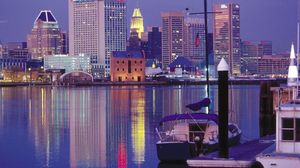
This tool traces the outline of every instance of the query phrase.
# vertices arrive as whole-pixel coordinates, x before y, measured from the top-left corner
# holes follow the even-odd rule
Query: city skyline
[[[273,41],[274,49],[275,52],[283,52],[288,51],[290,43],[292,42],[296,43],[296,36],[297,4],[297,0],[291,0],[287,1],[281,0],[275,1],[269,0],[265,0],[262,2],[258,0],[254,0],[250,2],[239,0],[209,0],[208,8],[211,12],[212,8],[212,3],[239,3],[241,6],[241,36],[242,40],[255,41],[266,40]],[[68,30],[68,14],[67,1],[55,0],[49,0],[38,2],[31,0],[26,1],[26,2],[14,0],[2,0],[0,7],[0,39],[2,42],[25,41],[26,35],[30,30],[36,16],[40,10],[47,9],[51,10],[53,12],[61,26],[62,30]],[[144,17],[145,27],[152,26],[161,26],[161,21],[160,16],[161,12],[176,11],[184,11],[185,8],[189,8],[191,12],[195,12],[202,11],[202,2],[198,0],[187,0],[187,2],[179,0],[173,0],[174,4],[167,0],[155,0],[151,1],[139,0],[139,6]],[[137,1],[127,1],[127,22],[130,21],[131,14],[133,10],[137,5]],[[211,31],[212,19],[210,16],[209,21],[210,32]],[[12,14],[12,10],[19,11]],[[129,23],[127,27],[129,31]],[[17,3],[20,5],[13,5]]]

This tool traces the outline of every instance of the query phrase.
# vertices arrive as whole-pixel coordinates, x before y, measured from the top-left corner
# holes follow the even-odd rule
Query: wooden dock
[[[261,153],[265,153],[264,151],[270,152],[270,150],[275,150],[275,135],[271,135],[273,136],[268,136],[263,138],[254,140],[229,148],[229,159],[218,158],[218,152],[214,152],[204,156],[202,156],[188,160],[187,161],[188,165],[191,167],[251,167],[255,161],[256,154],[257,155]]]

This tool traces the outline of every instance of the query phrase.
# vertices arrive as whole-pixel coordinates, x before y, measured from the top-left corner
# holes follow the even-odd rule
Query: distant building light
[[[221,4],[221,8],[223,9],[228,7],[227,6],[226,4]]]

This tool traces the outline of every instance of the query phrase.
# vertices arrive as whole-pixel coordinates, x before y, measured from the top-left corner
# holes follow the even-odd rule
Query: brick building
[[[136,81],[140,82],[145,81],[145,57],[143,52],[135,52],[119,51],[115,51],[117,52],[112,52],[111,61],[111,81],[113,82],[120,81],[118,82],[125,81]]]

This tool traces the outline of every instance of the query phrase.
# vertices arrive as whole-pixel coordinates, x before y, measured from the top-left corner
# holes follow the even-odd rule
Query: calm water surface
[[[161,167],[157,158],[155,143],[157,139],[154,129],[163,116],[176,113],[188,112],[184,105],[198,101],[205,96],[205,86],[189,86],[137,87],[131,87],[76,87],[72,88],[56,87],[15,87],[0,88],[0,167],[80,167],[123,168],[152,168]],[[259,136],[259,97],[260,87],[253,86],[232,86],[230,91],[231,105],[230,121],[237,123],[242,128],[244,140],[256,138]],[[217,88],[212,85],[211,94],[213,96],[212,111],[217,111]]]

